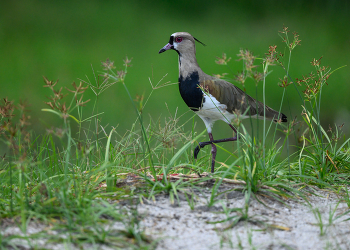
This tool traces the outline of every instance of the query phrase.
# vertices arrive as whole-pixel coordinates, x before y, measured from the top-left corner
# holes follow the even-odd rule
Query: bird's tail
[[[274,119],[274,122],[287,122],[287,116],[282,113],[280,113],[278,117],[280,118],[278,119]]]

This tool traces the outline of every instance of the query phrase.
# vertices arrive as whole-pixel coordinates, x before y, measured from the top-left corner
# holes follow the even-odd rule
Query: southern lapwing
[[[195,41],[199,41],[187,32],[178,32],[171,35],[169,42],[158,52],[161,53],[171,49],[176,51],[179,56],[179,91],[184,101],[188,106],[192,110],[202,119],[205,124],[209,137],[210,141],[200,142],[194,151],[194,158],[196,159],[200,149],[207,145],[211,144],[212,161],[211,172],[214,172],[215,159],[217,151],[215,143],[232,141],[236,141],[238,137],[236,128],[231,124],[231,120],[237,117],[241,118],[256,117],[262,119],[265,117],[276,122],[287,122],[287,118],[284,114],[280,114],[276,111],[256,100],[234,85],[228,82],[211,76],[204,73],[197,63],[196,56]],[[212,133],[213,123],[218,120],[222,120],[228,124],[235,132],[235,137],[222,139],[218,140],[214,140]]]

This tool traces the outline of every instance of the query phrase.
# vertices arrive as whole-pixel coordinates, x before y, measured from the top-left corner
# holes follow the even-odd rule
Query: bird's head
[[[179,32],[172,34],[170,37],[169,43],[164,46],[159,52],[160,53],[161,53],[167,50],[172,49],[176,51],[179,55],[196,53],[195,48],[195,41],[197,41],[204,45],[204,44],[195,38],[190,34],[186,32]]]

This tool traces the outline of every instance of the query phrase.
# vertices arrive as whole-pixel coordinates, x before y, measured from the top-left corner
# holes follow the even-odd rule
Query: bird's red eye
[[[184,39],[181,37],[176,37],[175,40],[178,44],[179,43]]]

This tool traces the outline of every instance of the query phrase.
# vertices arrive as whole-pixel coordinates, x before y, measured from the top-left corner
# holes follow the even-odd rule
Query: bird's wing
[[[264,118],[264,108],[266,118],[271,119],[278,120],[279,114],[278,112],[274,110],[253,98],[246,93],[242,90],[231,83],[220,79],[211,78],[211,79],[204,80],[200,83],[200,87],[206,92],[210,94],[216,98],[220,103],[227,106],[227,111],[231,113],[242,114],[254,116],[258,115],[258,118]],[[284,115],[282,115],[281,118],[283,120]]]

